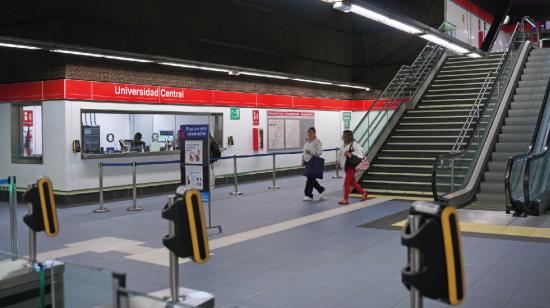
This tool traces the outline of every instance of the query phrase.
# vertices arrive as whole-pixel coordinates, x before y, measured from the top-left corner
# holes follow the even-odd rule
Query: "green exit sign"
[[[230,119],[233,120],[240,120],[240,109],[238,108],[233,108],[235,107],[231,108],[230,109]]]
[[[342,114],[342,118],[344,126],[344,129],[350,129],[351,125],[351,116],[352,116],[351,112],[343,112]]]

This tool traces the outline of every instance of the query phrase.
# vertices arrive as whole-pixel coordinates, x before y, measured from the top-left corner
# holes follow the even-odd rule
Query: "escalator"
[[[432,181],[433,198],[440,203],[456,206],[466,206],[470,209],[501,210],[506,209],[505,184],[505,176],[508,158],[515,155],[529,150],[532,138],[538,134],[537,124],[545,96],[546,82],[550,74],[544,66],[549,64],[550,54],[546,50],[538,49],[528,39],[532,36],[526,36],[524,23],[529,20],[526,16],[516,27],[511,37],[503,66],[496,79],[494,89],[489,96],[489,101],[484,109],[476,111],[465,123],[454,149],[451,153],[438,156],[433,166]],[[460,148],[459,143],[464,140],[468,140],[466,145]]]
[[[512,210],[516,216],[525,215],[540,215],[550,208],[550,152],[548,149],[550,145],[550,77],[549,75],[544,88],[545,94],[541,108],[537,118],[534,134],[527,152],[514,156],[508,160],[505,179],[505,186],[507,206],[506,210],[509,214]],[[548,52],[550,55],[550,48]]]
[[[550,77],[550,49],[533,49],[528,58],[515,94],[509,108],[493,151],[489,159],[488,165],[481,182],[479,191],[475,197],[475,201],[468,207],[472,209],[501,210],[506,201],[504,185],[505,174],[508,158],[524,153],[530,149],[532,137],[536,137],[537,123],[545,95],[548,78]]]

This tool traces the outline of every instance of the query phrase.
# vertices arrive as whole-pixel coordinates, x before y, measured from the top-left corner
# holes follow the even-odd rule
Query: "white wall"
[[[445,20],[450,23],[456,26],[456,38],[475,47],[480,47],[478,36],[479,31],[483,31],[483,38],[485,37],[491,25],[470,12],[461,7],[451,0],[446,0],[445,11]]]
[[[82,159],[80,153],[72,153],[71,141],[81,139],[81,110],[92,109],[100,111],[105,110],[161,112],[188,112],[205,114],[212,113],[223,113],[224,156],[252,154],[252,111],[256,108],[240,108],[240,120],[230,120],[229,107],[178,106],[118,103],[103,103],[79,101],[49,101],[43,103],[44,133],[44,163],[39,165],[11,164],[11,148],[7,146],[0,149],[0,176],[18,175],[18,186],[23,187],[43,174],[51,177],[57,191],[69,191],[98,188],[98,162],[116,162],[178,160],[180,155],[167,155],[155,156],[95,159]],[[319,111],[303,110],[315,113],[315,124],[318,136],[323,143],[324,148],[339,147],[342,128],[342,111]],[[179,168],[175,165],[140,166],[138,170],[138,183],[152,183],[179,179]],[[131,173],[129,168],[105,168],[105,187],[131,184]],[[238,160],[239,172],[253,172],[270,170],[272,166],[272,157],[260,157]],[[10,146],[10,104],[0,104],[0,143]],[[117,134],[123,135],[130,131],[128,118],[121,118],[121,125],[104,129],[100,113],[97,113],[96,123],[102,126],[102,140],[106,139],[104,134],[117,130]],[[300,155],[280,156],[277,161],[278,168],[301,166]],[[224,160],[214,163],[216,175],[230,175],[233,171],[232,160]],[[267,109],[255,109],[260,111],[260,128],[264,128],[264,150],[255,153],[267,153]],[[178,117],[176,123],[194,124],[191,121],[199,121],[195,124],[209,123],[209,119],[206,114],[203,119],[195,117]],[[324,153],[326,161],[331,162],[335,160],[335,152]],[[235,145],[227,147],[227,136],[233,136]],[[157,128],[156,120],[152,125]],[[352,129],[354,115],[352,113]]]

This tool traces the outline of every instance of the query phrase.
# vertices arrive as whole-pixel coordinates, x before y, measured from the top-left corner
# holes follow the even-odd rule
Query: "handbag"
[[[357,165],[356,170],[360,171],[364,171],[368,169],[370,165],[367,158],[365,157],[364,157],[359,165]]]
[[[303,175],[307,177],[314,177],[320,179],[324,178],[323,177],[324,169],[324,164],[325,160],[322,158],[318,156],[312,156],[310,160],[309,161],[305,163],[305,167]]]
[[[346,159],[345,166],[349,166],[350,167],[355,168],[361,163],[363,159],[355,155],[350,155],[352,156],[347,156]],[[353,151],[352,145],[350,145],[350,150],[349,148],[348,153],[353,153],[354,149]]]

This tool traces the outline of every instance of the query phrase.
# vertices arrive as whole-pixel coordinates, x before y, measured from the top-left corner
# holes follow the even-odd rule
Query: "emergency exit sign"
[[[350,129],[351,125],[351,112],[343,112],[342,114],[342,118],[344,126],[344,129]]]
[[[233,107],[231,108],[230,109],[230,119],[233,120],[240,120],[240,109],[238,108]]]

